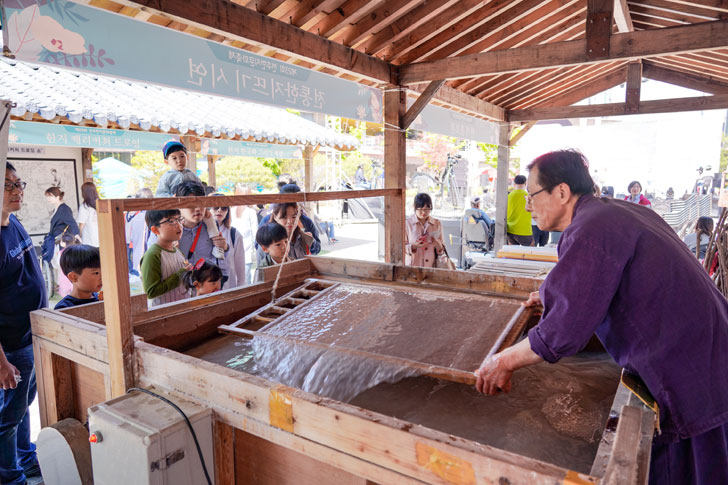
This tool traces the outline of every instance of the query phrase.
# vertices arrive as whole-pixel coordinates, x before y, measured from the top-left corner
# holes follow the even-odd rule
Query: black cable
[[[212,484],[197,437],[195,432],[186,414],[174,403],[168,399],[154,392],[147,389],[133,387],[127,390],[127,394],[136,391],[142,392],[155,397],[166,403],[175,409],[184,419],[192,435],[197,451],[208,485],[212,485]]]

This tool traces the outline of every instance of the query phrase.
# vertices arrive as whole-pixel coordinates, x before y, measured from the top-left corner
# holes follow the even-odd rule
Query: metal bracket
[[[163,470],[170,467],[170,466],[184,458],[185,454],[183,449],[179,449],[156,461],[151,462],[151,472],[158,470]]]

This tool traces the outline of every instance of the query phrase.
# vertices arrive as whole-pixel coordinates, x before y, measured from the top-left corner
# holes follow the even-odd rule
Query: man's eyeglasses
[[[230,208],[227,207],[213,207],[212,210],[217,211],[223,210],[226,211]]]
[[[548,189],[544,188],[542,188],[542,189],[535,192],[531,194],[527,194],[525,197],[527,202],[530,203],[532,203],[531,202],[535,196]]]
[[[25,182],[19,181],[21,182],[6,182],[4,183],[4,187],[5,191],[14,191],[12,190],[17,189],[24,190],[28,184]]]
[[[172,218],[165,221],[163,221],[157,224],[157,226],[168,225],[173,226],[171,225],[177,224],[182,225],[183,223],[183,218],[179,217],[177,218]]]

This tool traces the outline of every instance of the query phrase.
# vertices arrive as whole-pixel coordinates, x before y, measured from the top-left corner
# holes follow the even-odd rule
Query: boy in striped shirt
[[[146,212],[145,219],[150,231],[157,236],[157,241],[150,246],[142,258],[141,265],[142,284],[149,301],[149,306],[151,307],[184,299],[190,296],[189,292],[182,283],[182,274],[190,269],[190,265],[178,248],[176,243],[182,237],[182,220],[180,210],[151,210]]]

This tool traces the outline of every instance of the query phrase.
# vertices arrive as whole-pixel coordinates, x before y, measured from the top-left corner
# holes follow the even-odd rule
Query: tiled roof
[[[36,113],[44,119],[53,120],[56,116],[65,117],[76,125],[88,120],[105,127],[109,121],[123,128],[168,132],[175,129],[181,134],[211,137],[223,137],[270,143],[323,145],[343,149],[354,149],[358,143],[355,137],[338,133],[283,109],[232,99],[190,92],[154,85],[43,66],[2,58],[0,62],[0,99],[9,99],[17,104],[11,115],[22,116]]]

